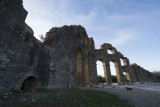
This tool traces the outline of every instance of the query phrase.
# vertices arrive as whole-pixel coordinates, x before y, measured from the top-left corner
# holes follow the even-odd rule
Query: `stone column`
[[[85,58],[83,56],[82,61],[82,86],[86,86],[86,82],[85,73]]]
[[[126,76],[128,81],[131,82],[131,80],[129,72],[126,72]]]
[[[86,56],[85,61],[85,76],[86,84],[89,85],[89,71],[88,62],[88,58]]]
[[[148,74],[150,83],[151,82],[153,82],[153,80],[149,71],[147,72]]]
[[[145,82],[145,74],[143,70],[143,68],[139,67],[139,69],[141,73],[142,82]]]
[[[131,71],[131,74],[132,82],[138,82],[139,80],[137,74],[136,75],[135,65],[131,65],[130,67]]]
[[[113,83],[112,82],[111,74],[110,67],[109,63],[105,62],[103,62],[104,74],[105,78],[105,82],[109,84]]]
[[[96,61],[95,57],[94,59],[94,54],[92,55],[91,53],[89,56],[89,61],[88,59],[89,65],[89,75],[90,79],[89,77],[90,84],[97,84],[98,83],[97,74]]]
[[[124,64],[126,64],[126,65],[128,69],[128,71],[126,73],[127,79],[130,83],[132,81],[131,74],[131,68],[129,60],[126,58]]]
[[[83,71],[82,66],[82,58],[77,58],[77,74],[76,79],[77,79],[76,83],[77,81],[76,85],[78,86],[82,86],[83,82],[81,81],[83,81],[82,76],[82,69]]]
[[[124,83],[124,79],[123,76],[124,78],[123,74],[123,70],[122,70],[120,62],[119,63],[115,63],[114,61],[116,70],[117,78],[117,82],[120,83]]]

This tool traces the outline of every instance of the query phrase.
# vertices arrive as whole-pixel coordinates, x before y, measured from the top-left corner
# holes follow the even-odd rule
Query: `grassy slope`
[[[89,90],[77,89],[73,88],[75,89],[56,89],[52,90],[48,89],[41,89],[39,90],[35,93],[14,93],[7,95],[7,98],[4,98],[4,94],[0,96],[0,100],[4,101],[7,106],[7,103],[9,107],[9,103],[10,104],[23,107],[28,107],[34,106],[32,107],[38,106],[36,107],[40,106],[40,105],[45,107],[45,105],[46,103],[48,107],[52,106],[56,106],[73,107],[129,107],[133,106],[129,104],[128,101],[119,99],[116,95],[113,95],[109,93],[101,91]],[[23,99],[21,100],[25,99],[25,101],[20,101],[18,100],[22,97]],[[36,100],[34,101],[33,102],[33,97]]]

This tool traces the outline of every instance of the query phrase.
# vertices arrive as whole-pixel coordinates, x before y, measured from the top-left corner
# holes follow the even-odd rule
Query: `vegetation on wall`
[[[98,75],[97,78],[98,78],[98,82],[101,83],[105,83],[105,77],[103,77],[100,75]],[[113,82],[117,83],[117,76],[111,75],[112,81]]]
[[[157,78],[160,83],[160,71],[154,71],[153,74],[156,75]]]

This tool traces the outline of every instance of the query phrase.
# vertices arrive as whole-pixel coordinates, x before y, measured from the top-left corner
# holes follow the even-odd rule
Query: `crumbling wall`
[[[131,74],[133,75],[131,75],[133,79],[131,80],[134,82],[142,82],[140,83],[149,82],[158,82],[158,81],[155,75],[150,72],[146,70],[140,66],[134,63],[134,64],[131,65],[131,69],[133,73]]]
[[[48,79],[49,59],[49,52],[47,48],[39,41],[33,36],[33,30],[25,23],[25,19],[27,15],[27,11],[23,8],[22,1],[23,0],[1,0],[0,3],[0,89],[8,89],[15,88],[20,89],[23,81],[27,78],[27,77],[32,76],[38,79],[39,80],[38,87],[46,87],[47,83],[46,79],[45,81],[46,83],[40,78],[44,78]],[[45,61],[45,64],[42,62]],[[45,60],[42,59],[44,58]]]
[[[116,72],[118,83],[123,83],[124,81],[123,71],[124,72],[126,72],[128,81],[131,81],[130,74],[131,70],[130,72],[130,67],[129,60],[125,57],[119,52],[117,52],[116,48],[114,48],[111,44],[105,43],[101,45],[101,49],[96,49],[94,53],[95,58],[94,58],[93,62],[93,66],[97,66],[95,64],[97,60],[101,61],[103,64],[104,71],[105,81],[108,83],[112,83],[111,75],[110,66],[110,61],[114,63],[115,64]],[[122,58],[124,62],[124,66],[121,65],[120,60]],[[95,68],[90,68],[92,69],[91,71],[97,72],[97,69]],[[111,50],[112,52],[112,54],[108,54],[108,51],[106,50]]]
[[[50,69],[51,71],[49,81],[48,88],[66,87],[81,86],[85,86],[86,84],[87,75],[89,76],[89,72],[88,71],[89,69],[87,60],[90,60],[88,59],[89,47],[89,39],[84,28],[81,26],[64,26],[60,28],[53,28],[46,34],[47,36],[45,42],[44,40],[44,44],[50,46],[50,56],[51,54]],[[88,78],[87,83],[89,83],[89,77]],[[87,71],[85,70],[88,69]]]

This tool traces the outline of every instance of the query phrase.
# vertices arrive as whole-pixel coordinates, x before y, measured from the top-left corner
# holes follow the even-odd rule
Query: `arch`
[[[128,66],[127,61],[128,60],[124,57],[119,59],[122,61],[121,62],[121,65],[124,66]]]
[[[113,54],[111,50],[108,49],[107,52],[109,54]]]
[[[107,50],[107,54],[116,54],[116,49],[112,48],[108,48]]]
[[[34,92],[37,88],[38,82],[37,78],[33,76],[30,76],[26,78],[23,82],[21,86],[21,90],[25,92]]]
[[[80,48],[78,48],[77,51],[76,55],[77,53],[76,58],[76,66],[77,70],[76,77],[76,86],[82,86],[82,52]]]
[[[129,80],[127,78],[127,73],[125,72],[123,72],[124,80],[124,82],[128,82]]]
[[[101,79],[102,77],[101,81],[102,80],[101,82],[105,82],[110,84],[112,81],[110,80],[111,78],[110,70],[107,69],[107,66],[105,61],[97,60],[97,74]],[[99,73],[99,71],[100,71],[100,72]]]
[[[112,82],[116,82],[117,84],[117,75],[116,68],[115,64],[117,64],[113,61],[111,61],[109,62],[111,75],[112,81]]]
[[[89,58],[85,57],[85,81],[88,86],[89,82],[89,72],[88,63],[88,59]]]
[[[120,58],[121,67],[122,66],[124,66],[124,59]]]
[[[123,72],[121,68],[120,63],[119,63],[116,61],[110,61],[114,63],[116,73],[117,79],[118,84],[119,83],[123,83]]]
[[[120,58],[121,62],[121,65],[123,69],[123,72],[124,82],[130,82],[131,81],[130,72],[130,66],[129,61],[126,57],[122,57]],[[124,76],[124,74],[125,74],[125,75]]]
[[[77,36],[77,37],[80,43],[82,43],[82,38],[80,33],[78,31]]]
[[[96,61],[97,69],[97,75],[105,76],[104,75],[104,73],[103,62],[99,60]],[[103,71],[103,72],[102,73],[102,71]]]

